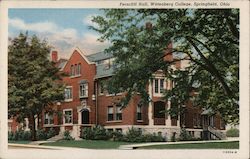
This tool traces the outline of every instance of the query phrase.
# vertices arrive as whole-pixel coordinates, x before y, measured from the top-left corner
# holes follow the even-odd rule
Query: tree
[[[175,82],[175,87],[171,90],[166,90],[165,97],[166,100],[171,100],[171,105],[172,113],[180,111],[181,106],[191,99],[192,99],[197,106],[219,112],[227,123],[239,123],[239,21],[239,9],[139,9],[105,9],[103,16],[95,16],[92,21],[98,24],[98,27],[90,27],[101,34],[100,41],[108,40],[113,44],[104,51],[111,54],[116,58],[115,62],[118,67],[111,81],[111,86],[113,90],[122,90],[127,92],[127,96],[123,100],[125,106],[135,92],[140,92],[144,100],[148,102],[148,95],[145,87],[150,79],[153,78],[152,74],[158,70],[163,70],[168,78]],[[189,67],[181,70],[174,70],[172,66],[178,61],[184,60],[189,60]],[[166,53],[168,49],[168,54],[173,53],[175,57],[173,61],[166,61],[162,60]],[[169,43],[173,43],[173,47],[170,51],[167,47]],[[195,97],[190,93],[195,91],[197,95]]]
[[[20,33],[20,35],[12,40],[9,46],[8,51],[8,110],[9,116],[16,116],[21,122],[25,117],[29,118],[29,122],[32,123],[31,129],[32,133],[32,140],[36,140],[36,127],[35,118],[39,117],[43,110],[54,103],[63,99],[64,88],[62,84],[60,84],[60,77],[59,70],[55,67],[53,62],[49,61],[48,57],[50,52],[50,48],[46,41],[42,41],[38,39],[35,35],[30,38],[26,35]]]

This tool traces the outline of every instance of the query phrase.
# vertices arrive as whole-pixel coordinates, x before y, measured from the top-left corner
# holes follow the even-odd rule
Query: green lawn
[[[186,144],[181,144],[165,145],[160,145],[150,146],[140,147],[137,149],[239,149],[239,143],[238,141],[235,141],[231,142],[223,142],[217,143],[219,142],[206,143],[202,143]]]
[[[123,142],[108,141],[96,140],[89,140],[73,141],[75,140],[69,141],[65,140],[61,140],[56,142],[50,143],[45,143],[42,145],[51,146],[56,146],[73,147],[81,148],[98,149],[116,149],[121,145],[131,144],[133,143]]]
[[[31,142],[32,141],[17,141],[9,140],[8,143],[19,144],[27,144]]]

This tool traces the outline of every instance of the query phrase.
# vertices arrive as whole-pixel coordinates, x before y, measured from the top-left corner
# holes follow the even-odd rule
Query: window
[[[80,86],[79,91],[80,89],[79,95],[80,99],[82,97],[88,97],[88,84],[87,83],[84,83],[80,84]]]
[[[120,106],[116,106],[116,120],[122,120],[122,112],[121,108],[123,107]]]
[[[77,64],[75,64],[74,67],[74,74],[76,77],[77,73]]]
[[[137,105],[137,120],[142,120],[142,105]]]
[[[99,60],[101,61],[97,61],[97,65],[99,65],[104,64],[104,60]]]
[[[154,82],[155,87],[154,85],[154,87],[155,91],[153,92],[158,93],[159,93],[158,79],[155,79]]]
[[[48,112],[47,112],[45,113],[44,114],[44,125],[50,125],[54,123],[53,118],[53,114],[52,114]]]
[[[68,110],[64,110],[64,124],[72,124],[72,109],[66,109]]]
[[[77,67],[77,75],[81,75],[81,63],[79,63]]]
[[[65,100],[67,101],[68,100],[72,100],[72,86],[67,86],[65,89]]]
[[[81,63],[77,64],[71,65],[70,70],[70,76],[72,77],[81,75]]]
[[[100,95],[104,94],[104,83],[103,82],[99,82],[99,93]]]
[[[160,79],[160,93],[163,93],[164,89],[164,79]]]
[[[165,84],[165,80],[163,79],[154,79],[154,83],[153,81],[154,87],[154,93],[156,94],[160,94],[160,95],[164,93]]]
[[[122,133],[122,129],[120,128],[116,128],[115,131],[118,132]]]
[[[75,74],[74,69],[74,65],[71,65],[70,70],[70,76],[74,76]]]
[[[113,66],[114,60],[114,58],[109,58],[111,59],[107,59],[103,61],[104,66],[105,64],[105,69],[109,69]]]
[[[114,117],[113,112],[113,106],[108,106],[108,113],[107,111],[108,115],[108,121],[113,121],[114,120],[113,115]]]

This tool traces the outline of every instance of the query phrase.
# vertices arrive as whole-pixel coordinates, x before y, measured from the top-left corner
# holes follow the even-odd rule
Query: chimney
[[[169,62],[173,61],[173,57],[172,50],[173,46],[171,41],[167,46],[167,48],[165,52],[164,61],[168,61]]]
[[[56,51],[52,51],[51,57],[53,62],[57,62],[58,60],[58,52]]]

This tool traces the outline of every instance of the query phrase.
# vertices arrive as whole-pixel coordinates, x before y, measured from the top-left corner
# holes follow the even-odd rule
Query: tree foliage
[[[8,108],[9,116],[16,116],[21,121],[26,117],[30,119],[30,123],[32,123],[33,140],[35,140],[36,134],[35,129],[35,117],[38,117],[41,113],[47,106],[51,105],[55,102],[63,99],[63,94],[64,90],[62,85],[58,82],[60,79],[60,74],[57,72],[59,71],[54,65],[48,58],[50,52],[50,48],[46,41],[41,41],[35,35],[30,38],[26,35],[20,33],[20,35],[12,40],[9,46],[8,51]]]
[[[105,9],[103,15],[94,17],[92,21],[98,24],[98,27],[90,27],[103,35],[98,39],[101,41],[108,40],[113,44],[104,51],[111,54],[116,58],[115,62],[117,67],[115,74],[112,78],[111,83],[112,88],[118,92],[122,89],[127,92],[127,96],[123,99],[125,106],[135,92],[140,92],[144,100],[148,102],[148,94],[145,88],[154,73],[158,70],[163,70],[167,78],[174,81],[175,87],[171,90],[166,90],[165,97],[166,100],[171,100],[171,108],[173,112],[178,112],[182,105],[191,99],[194,101],[195,105],[207,109],[211,109],[215,112],[219,112],[227,123],[239,123],[239,21],[239,9],[128,9]],[[173,47],[171,51],[175,57],[173,61],[163,61],[169,43],[173,43]],[[175,70],[172,66],[177,61],[182,61],[189,60],[189,66],[184,69]],[[196,91],[195,99],[190,92]]]

